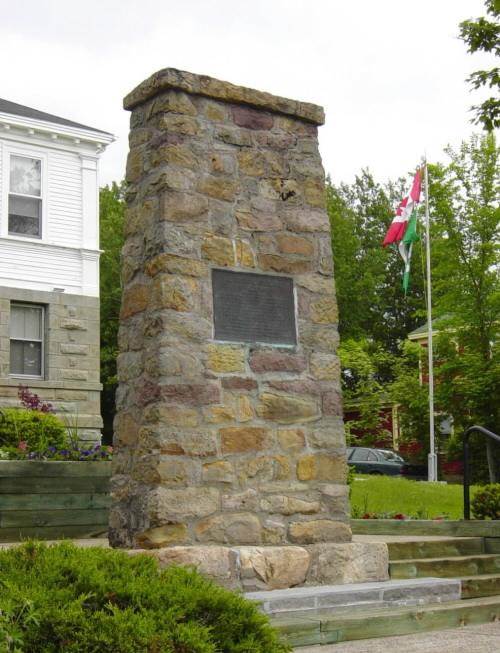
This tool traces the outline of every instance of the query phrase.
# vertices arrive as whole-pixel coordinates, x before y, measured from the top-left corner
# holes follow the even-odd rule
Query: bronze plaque
[[[212,279],[215,334],[215,340],[290,345],[296,345],[296,327],[293,282],[292,278],[242,272],[235,272],[223,270],[212,270]]]

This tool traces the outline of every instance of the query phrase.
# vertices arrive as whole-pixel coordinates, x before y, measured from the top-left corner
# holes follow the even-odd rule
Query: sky
[[[458,39],[458,22],[485,14],[483,0],[241,0],[14,0],[0,0],[0,62],[0,97],[112,132],[117,139],[101,158],[101,184],[123,179],[128,145],[128,113],[122,109],[122,97],[158,69],[173,67],[325,106],[326,123],[318,133],[325,170],[335,183],[352,181],[362,168],[369,168],[379,182],[394,179],[415,168],[424,152],[429,161],[446,161],[443,149],[447,144],[457,145],[473,131],[469,107],[480,99],[477,93],[471,93],[465,79],[472,71],[492,63],[486,54],[467,55],[465,44]]]

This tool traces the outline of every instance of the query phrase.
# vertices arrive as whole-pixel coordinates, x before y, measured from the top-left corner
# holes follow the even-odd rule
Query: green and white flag
[[[410,273],[411,260],[413,245],[413,243],[419,240],[419,236],[417,232],[417,217],[416,208],[415,208],[409,220],[403,237],[398,246],[400,254],[403,259],[405,267],[404,266],[403,281],[403,289],[406,295],[409,287]]]
[[[384,247],[390,244],[398,244],[398,248],[401,256],[404,262],[403,288],[406,295],[409,287],[411,256],[412,255],[413,243],[419,239],[417,232],[417,207],[420,201],[422,178],[422,172],[419,168],[416,173],[410,190],[408,194],[401,202],[397,209],[396,214],[388,230],[383,243]]]

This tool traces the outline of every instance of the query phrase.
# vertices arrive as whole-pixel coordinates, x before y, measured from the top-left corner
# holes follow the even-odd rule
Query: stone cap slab
[[[153,97],[164,91],[171,89],[233,103],[244,104],[264,110],[288,115],[318,125],[323,125],[325,120],[323,107],[314,104],[281,97],[265,92],[245,87],[239,86],[204,75],[200,75],[172,68],[165,68],[155,73],[141,83],[124,98],[123,105],[126,110],[131,110]]]

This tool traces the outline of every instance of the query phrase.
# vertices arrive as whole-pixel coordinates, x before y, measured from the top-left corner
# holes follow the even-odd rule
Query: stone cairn
[[[195,564],[223,585],[250,589],[284,587],[303,584],[379,580],[386,577],[384,548],[351,542],[339,371],[337,321],[329,222],[325,207],[324,173],[318,149],[317,127],[324,122],[323,108],[173,69],[164,69],[143,82],[124,99],[124,107],[132,112],[127,175],[126,240],[122,255],[123,294],[119,340],[117,411],[109,538],[113,546],[148,550],[163,563]],[[213,269],[286,277],[293,279],[297,341],[295,346],[219,341],[214,336]]]

